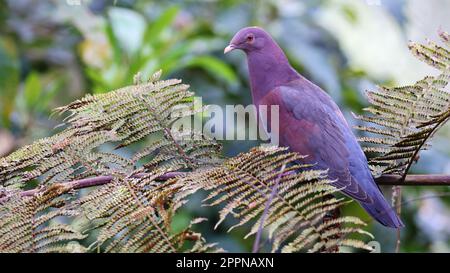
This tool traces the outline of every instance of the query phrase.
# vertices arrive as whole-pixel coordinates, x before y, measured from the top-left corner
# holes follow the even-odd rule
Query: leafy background
[[[318,84],[337,101],[350,123],[356,124],[350,112],[359,113],[367,103],[363,92],[378,85],[396,86],[412,83],[428,74],[434,75],[438,73],[417,60],[409,53],[407,45],[410,40],[422,42],[427,38],[437,41],[437,29],[450,30],[450,0],[376,0],[242,1],[238,0],[220,1],[159,1],[57,0],[53,1],[7,0],[0,2],[0,157],[15,149],[38,138],[49,135],[60,122],[59,117],[47,118],[53,108],[66,104],[88,93],[100,93],[130,84],[137,70],[148,76],[162,67],[164,78],[181,78],[207,103],[220,104],[247,104],[251,102],[245,58],[242,53],[233,53],[223,57],[223,50],[234,33],[242,27],[250,25],[259,25],[270,31],[286,52],[295,68]],[[401,252],[427,251],[450,252],[450,199],[446,195],[450,191],[445,187],[412,187],[404,189],[403,219],[407,226],[402,233]],[[423,153],[412,173],[450,173],[450,128],[446,125],[435,138],[431,149]],[[227,235],[226,224],[213,232],[206,226],[201,231],[209,241],[216,241],[230,251],[249,251],[253,240],[244,240],[239,231]],[[194,214],[212,219],[200,225],[214,225],[218,214],[209,208],[199,207],[199,201],[193,200],[175,219],[174,225],[185,226]],[[395,234],[372,222],[369,229],[380,243],[382,251],[390,252],[394,250]],[[256,142],[224,142],[225,154],[233,155],[249,150]],[[350,204],[343,213],[370,219],[357,204]]]

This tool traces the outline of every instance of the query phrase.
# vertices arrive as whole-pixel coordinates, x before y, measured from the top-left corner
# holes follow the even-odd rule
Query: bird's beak
[[[228,45],[224,50],[224,54],[225,54],[235,49],[235,46],[232,44]]]

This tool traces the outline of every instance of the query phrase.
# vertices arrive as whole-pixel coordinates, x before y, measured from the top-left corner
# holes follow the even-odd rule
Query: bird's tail
[[[374,203],[366,203],[362,202],[360,203],[363,208],[375,219],[383,225],[392,228],[400,228],[405,226],[394,210],[388,203],[384,198],[381,193],[374,198],[373,199]]]

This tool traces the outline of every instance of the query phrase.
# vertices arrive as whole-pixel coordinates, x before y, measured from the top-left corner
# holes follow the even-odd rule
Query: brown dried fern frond
[[[87,237],[72,226],[65,223],[66,220],[71,219],[78,215],[77,210],[64,207],[71,197],[69,191],[70,189],[61,185],[53,185],[33,196],[23,197],[17,192],[3,188],[3,195],[2,199],[7,201],[0,205],[0,253],[11,252],[15,253],[22,252],[84,252],[86,249],[77,242]]]
[[[92,192],[78,201],[75,206],[80,208],[81,212],[98,231],[98,235],[94,246],[104,252],[114,252],[151,253],[158,252],[162,253],[181,252],[218,252],[223,251],[214,244],[206,243],[205,239],[198,233],[192,232],[192,225],[199,223],[201,219],[194,219],[188,227],[180,232],[172,233],[171,223],[179,205],[174,203],[172,197],[174,192],[166,190],[162,191],[161,188],[166,188],[163,182],[155,181],[160,176],[165,174],[168,170],[160,170],[152,173],[148,173],[142,178],[122,178]]]
[[[4,158],[0,158],[0,185],[22,187],[29,181],[37,180],[42,184],[63,182],[96,175],[125,174],[132,172],[136,166],[137,160],[143,157],[156,157],[151,166],[162,164],[179,168],[194,168],[211,163],[211,159],[217,157],[220,146],[214,141],[205,138],[201,133],[195,132],[188,136],[172,128],[173,121],[188,117],[202,110],[194,108],[193,93],[188,90],[188,86],[175,79],[158,81],[160,73],[156,73],[148,82],[141,82],[107,93],[96,95],[89,95],[68,105],[57,109],[60,113],[69,112],[66,127],[62,132],[24,147]],[[154,140],[148,142],[144,151],[134,158],[129,158],[116,150],[121,147],[127,146],[146,137]]]
[[[180,189],[176,199],[183,200],[188,195],[201,189],[205,190],[209,193],[204,202],[209,206],[224,205],[220,212],[220,218],[216,227],[230,215],[237,219],[238,223],[229,230],[250,222],[254,223],[246,237],[256,234],[260,224],[259,220],[264,210],[267,201],[277,183],[276,193],[269,208],[267,217],[263,226],[269,229],[269,239],[273,240],[272,251],[292,252],[303,251],[318,252],[333,248],[337,246],[347,246],[366,249],[372,249],[361,240],[350,239],[346,236],[357,234],[372,236],[361,228],[366,224],[356,217],[342,217],[329,221],[322,221],[325,215],[349,202],[343,199],[339,199],[329,196],[338,191],[327,178],[327,171],[308,169],[312,166],[295,164],[302,156],[295,153],[288,153],[284,148],[267,148],[259,147],[228,160],[221,166],[207,170],[198,171],[179,179],[176,183]],[[339,228],[338,225],[349,225],[345,228]],[[338,234],[340,239],[335,239]]]
[[[34,252],[63,251],[68,245],[62,238],[85,238],[78,232],[69,237],[70,225],[51,230],[50,239],[60,243],[60,248],[35,248],[33,228],[40,234],[40,226],[35,226],[33,212],[42,214],[41,218],[53,221],[53,217],[77,215],[77,219],[88,219],[95,223],[94,229],[100,232],[95,244],[109,252],[147,252],[214,251],[221,250],[204,241],[200,234],[194,234],[189,228],[180,233],[172,234],[168,226],[177,207],[172,207],[170,197],[166,200],[170,207],[160,206],[164,195],[155,190],[161,186],[158,177],[172,171],[206,168],[219,162],[220,145],[196,131],[180,131],[171,125],[176,121],[187,118],[202,110],[194,107],[193,93],[178,80],[158,81],[160,73],[156,73],[148,82],[142,82],[100,95],[90,95],[64,107],[58,108],[58,112],[69,112],[65,130],[51,137],[45,138],[23,148],[0,160],[0,184],[4,185],[6,194],[0,198],[2,213],[0,224],[7,231],[19,224],[18,230],[0,237],[1,251],[17,251]],[[101,177],[110,180],[73,203],[67,196],[67,191],[76,192],[75,182],[88,177]],[[145,148],[131,155],[116,150],[147,137]],[[19,193],[12,193],[12,188],[19,188],[36,179],[39,183],[38,188],[32,190],[34,196],[25,196]],[[61,207],[57,212],[48,211],[54,204],[53,198]],[[53,199],[41,199],[41,195],[47,196],[50,192]],[[194,242],[188,247],[184,246],[188,239]],[[167,197],[173,192],[166,190]]]
[[[450,93],[447,87],[450,76],[450,45],[448,33],[442,32],[440,34],[445,47],[440,46],[430,41],[428,45],[423,45],[411,42],[410,48],[413,54],[440,71],[440,75],[427,77],[410,86],[390,88],[382,87],[375,91],[368,91],[367,96],[371,105],[363,110],[370,114],[356,117],[371,125],[359,126],[355,128],[373,135],[360,138],[365,151],[369,155],[371,167],[375,177],[384,173],[393,174],[399,174],[404,177],[422,149],[426,149],[429,141],[434,134],[450,117]]]

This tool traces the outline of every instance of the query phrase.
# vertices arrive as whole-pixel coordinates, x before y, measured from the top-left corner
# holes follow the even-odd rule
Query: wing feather
[[[280,121],[279,125],[280,133],[280,145],[288,147],[292,150],[301,154],[308,155],[304,162],[315,164],[315,168],[328,169],[330,178],[338,180],[333,185],[338,188],[342,188],[344,193],[361,202],[371,203],[372,201],[363,185],[359,184],[355,177],[355,172],[368,171],[367,165],[364,166],[365,158],[362,152],[352,153],[360,148],[338,107],[326,93],[316,86],[306,86],[295,82],[291,85],[278,87],[267,94],[258,104],[269,105],[280,105]]]

